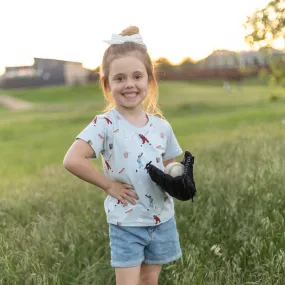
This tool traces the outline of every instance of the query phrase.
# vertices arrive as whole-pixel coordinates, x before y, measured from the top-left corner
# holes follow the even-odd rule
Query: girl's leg
[[[142,264],[141,266],[140,277],[140,281],[139,285],[158,285],[158,281],[159,277],[162,267],[162,265],[158,265]]]
[[[116,278],[116,285],[139,285],[140,277],[140,264],[139,266],[126,268],[115,268]]]

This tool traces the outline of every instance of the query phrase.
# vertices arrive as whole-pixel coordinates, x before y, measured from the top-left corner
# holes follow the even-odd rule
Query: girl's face
[[[131,55],[119,58],[113,60],[110,67],[110,73],[108,79],[107,87],[110,91],[116,103],[117,108],[118,107],[130,109],[135,109],[141,106],[141,104],[147,95],[148,89],[148,77],[146,69],[144,65],[141,60],[134,56]]]

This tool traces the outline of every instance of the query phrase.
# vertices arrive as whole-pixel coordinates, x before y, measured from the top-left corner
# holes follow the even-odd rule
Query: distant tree
[[[88,79],[90,81],[97,81],[99,79],[99,75],[100,67],[96,67],[95,69],[89,70],[89,74]]]
[[[155,65],[158,77],[158,78],[163,79],[168,79],[171,73],[173,73],[173,72],[175,68],[167,58],[163,57],[156,59],[155,61]]]
[[[162,57],[158,58],[156,61],[155,59],[155,64],[162,68],[167,68],[172,67],[172,65],[170,61],[168,59],[164,57]]]
[[[250,16],[247,17],[247,20],[244,26],[248,33],[245,38],[247,42],[251,45],[257,44],[264,47],[271,46],[273,41],[280,38],[284,40],[285,34],[285,0],[271,0],[265,8],[258,10]]]
[[[268,65],[269,63],[269,72],[272,76],[269,76],[269,84],[272,86],[282,86],[284,94],[285,82],[285,57],[282,55],[277,55],[272,53],[272,47],[275,40],[280,39],[284,42],[285,36],[285,0],[272,0],[262,9],[258,10],[250,16],[248,17],[246,22],[244,26],[247,32],[245,39],[248,44],[252,46],[256,45],[260,47],[260,51],[266,54]]]
[[[187,57],[183,59],[182,60],[179,64],[179,66],[184,67],[193,67],[195,64],[193,60],[189,57]]]

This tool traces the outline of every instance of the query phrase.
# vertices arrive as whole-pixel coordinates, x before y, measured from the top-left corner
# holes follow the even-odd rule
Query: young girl
[[[109,229],[111,253],[111,264],[115,269],[117,285],[140,285],[144,284],[153,285],[157,284],[162,265],[174,261],[181,257],[181,252],[174,214],[174,199],[152,181],[145,167],[151,160],[153,165],[162,170],[169,163],[175,161],[175,157],[181,155],[182,151],[169,123],[156,115],[163,116],[157,105],[158,93],[157,83],[152,62],[137,27],[129,27],[119,35],[113,35],[111,40],[105,41],[110,45],[105,52],[101,67],[101,84],[105,97],[110,104],[101,114],[97,114],[87,127],[77,136],[75,141],[68,151],[64,159],[64,167],[73,174],[80,178],[101,188],[108,194],[104,204]],[[95,169],[88,158],[97,158],[101,156],[104,169],[104,175]]]

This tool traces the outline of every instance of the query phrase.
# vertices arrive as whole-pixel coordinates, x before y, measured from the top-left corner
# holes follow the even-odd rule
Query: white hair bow
[[[136,34],[129,36],[124,36],[117,34],[112,34],[111,40],[103,40],[110,45],[115,44],[122,44],[126,42],[132,42],[146,46],[144,43],[142,38],[140,34]]]

